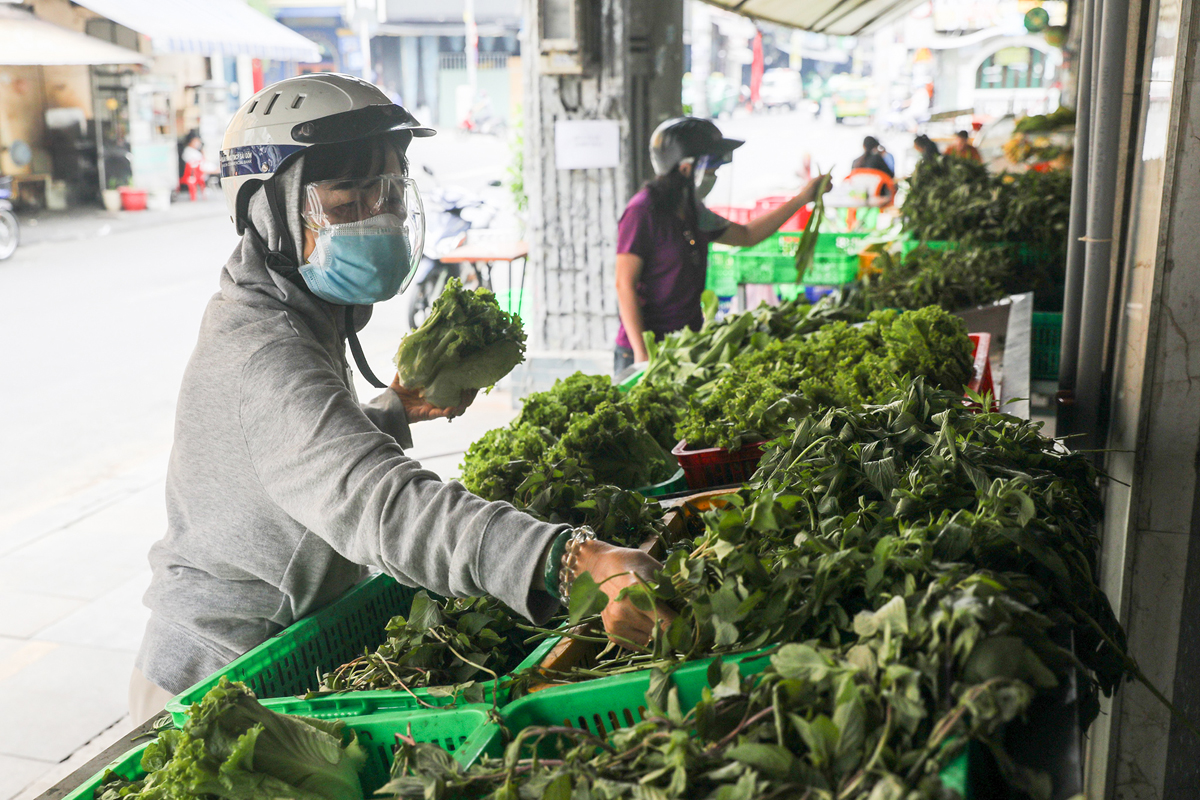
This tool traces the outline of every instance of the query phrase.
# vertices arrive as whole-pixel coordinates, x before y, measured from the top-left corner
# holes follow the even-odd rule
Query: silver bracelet
[[[596,539],[596,533],[589,527],[575,528],[571,537],[568,541],[562,557],[558,583],[561,601],[565,606],[569,606],[571,585],[576,577],[576,573],[579,547],[584,543]]]

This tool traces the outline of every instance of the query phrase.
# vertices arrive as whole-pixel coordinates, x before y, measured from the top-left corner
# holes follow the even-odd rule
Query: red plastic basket
[[[120,194],[123,210],[132,211],[146,210],[148,193],[147,190],[128,187],[120,187]]]
[[[751,208],[731,206],[710,206],[709,210],[733,223],[742,224],[746,224],[754,217],[754,212]]]
[[[689,489],[695,490],[744,482],[751,477],[763,455],[763,443],[747,445],[732,451],[722,448],[708,448],[696,450],[688,450],[686,441],[681,441],[672,449],[672,455],[676,456],[683,471]]]
[[[792,198],[788,196],[771,196],[758,199],[755,204],[752,214],[755,217],[773,210],[783,205]],[[778,229],[784,231],[802,231],[812,212],[811,208],[804,206]]]

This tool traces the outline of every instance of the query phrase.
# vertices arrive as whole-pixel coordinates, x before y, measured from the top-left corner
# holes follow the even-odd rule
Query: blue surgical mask
[[[412,251],[409,240],[409,232],[401,218],[393,214],[382,214],[360,221],[323,227],[317,231],[315,247],[309,261],[300,268],[300,273],[308,288],[320,298],[338,305],[369,305],[391,299],[403,289],[412,270]]]

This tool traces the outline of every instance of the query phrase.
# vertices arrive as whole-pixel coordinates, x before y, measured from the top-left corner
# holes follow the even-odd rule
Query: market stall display
[[[518,419],[479,438],[465,454],[461,478],[470,491],[553,523],[592,527],[600,540],[653,553],[664,568],[626,594],[647,609],[662,603],[678,615],[639,650],[606,640],[599,620],[609,598],[587,572],[571,582],[565,612],[544,626],[530,625],[493,598],[440,598],[378,575],[192,688],[167,706],[176,727],[131,754],[77,797],[257,796],[440,798],[808,798],[830,800],[944,800],[971,796],[986,764],[1008,795],[1050,800],[1061,787],[1013,748],[1005,732],[1067,695],[1083,730],[1124,680],[1144,678],[1126,652],[1125,634],[1097,582],[1098,476],[1089,458],[1042,434],[1040,424],[1002,413],[992,395],[988,333],[972,333],[954,312],[1024,290],[1061,307],[1061,270],[1070,188],[1066,171],[997,176],[969,160],[942,157],[919,165],[901,211],[907,243],[877,248],[871,274],[860,279],[858,254],[872,242],[868,235],[820,233],[820,202],[799,231],[779,233],[753,248],[712,250],[710,281],[854,285],[811,304],[801,299],[720,316],[713,291],[703,297],[704,325],[647,341],[647,368],[618,387],[606,376],[577,373],[526,399]],[[467,292],[452,280],[425,325],[404,339],[396,360],[401,382],[443,408],[503,377],[524,355],[524,330],[487,292]],[[1048,344],[1037,371],[1051,374]]]

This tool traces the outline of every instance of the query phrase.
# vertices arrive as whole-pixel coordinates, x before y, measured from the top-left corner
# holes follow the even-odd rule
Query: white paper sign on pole
[[[605,168],[619,167],[620,145],[620,125],[618,120],[560,120],[555,122],[555,163],[558,170]]]

